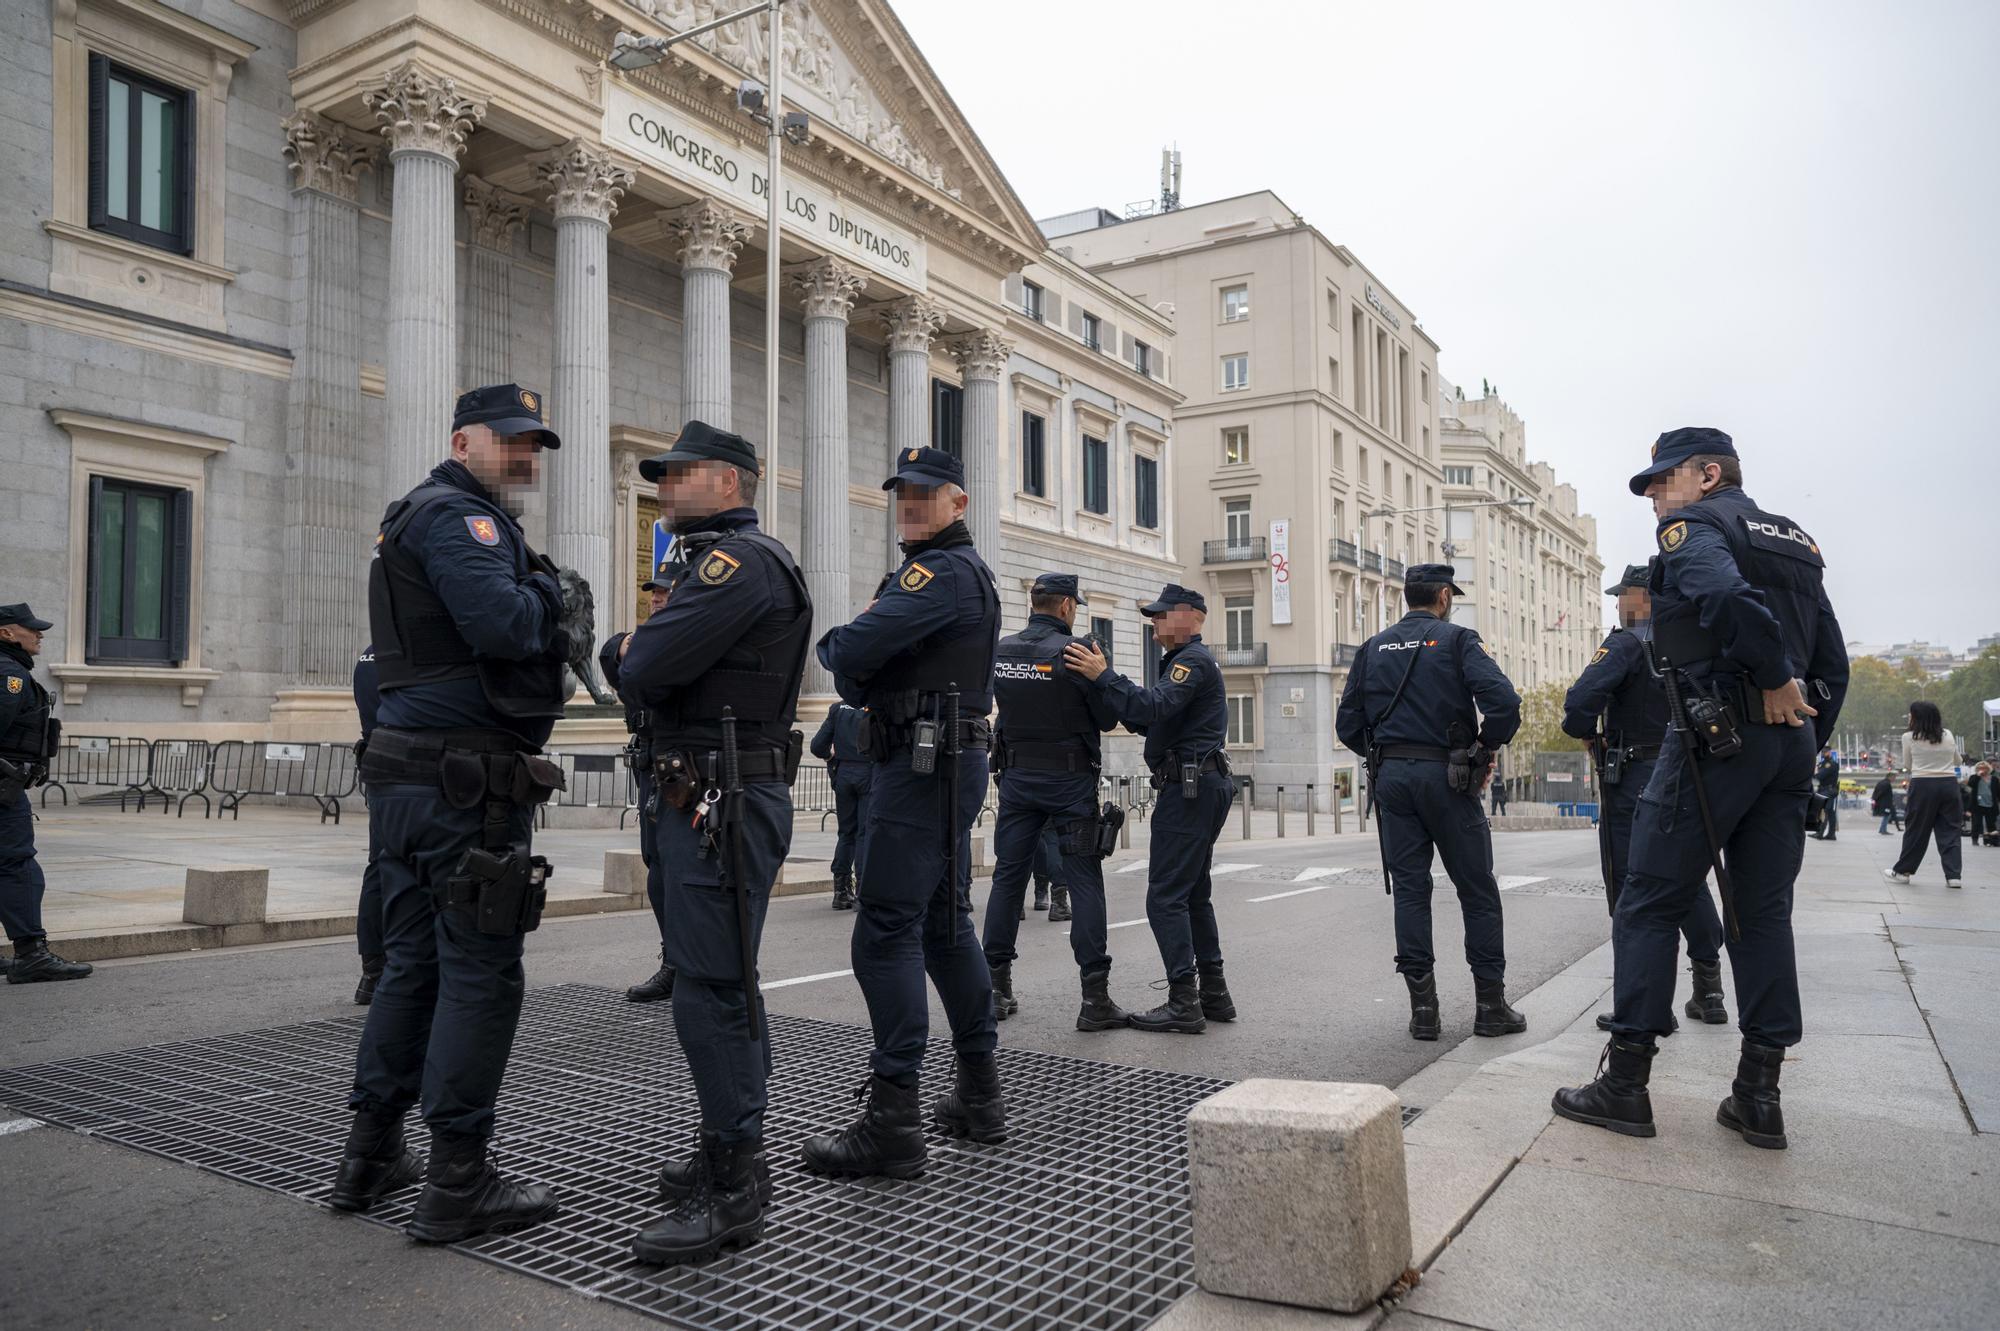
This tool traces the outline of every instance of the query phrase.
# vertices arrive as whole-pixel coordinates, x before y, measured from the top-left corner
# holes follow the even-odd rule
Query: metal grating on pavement
[[[766,1130],[777,1195],[763,1242],[701,1266],[657,1270],[632,1263],[626,1249],[633,1231],[660,1213],[651,1191],[658,1164],[691,1145],[699,1115],[668,1011],[592,987],[569,985],[530,991],[499,1107],[502,1169],[555,1186],[565,1210],[547,1226],[457,1245],[459,1251],[702,1331],[830,1331],[834,1328],[1142,1328],[1192,1287],[1185,1135],[1187,1109],[1228,1082],[1002,1047],[998,1056],[1010,1106],[1009,1144],[979,1147],[932,1134],[929,1171],[917,1183],[833,1182],[805,1174],[796,1164],[802,1139],[848,1120],[870,1044],[866,1029],[773,1014],[774,1068]],[[313,1202],[325,1198],[349,1117],[343,1107],[362,1018],[355,1017],[138,1049],[70,1062],[0,1070],[0,1101],[19,1113]],[[926,1102],[950,1083],[949,1041],[935,1041],[923,1075]],[[379,1204],[368,1220],[400,1227],[415,1199],[414,1186]]]

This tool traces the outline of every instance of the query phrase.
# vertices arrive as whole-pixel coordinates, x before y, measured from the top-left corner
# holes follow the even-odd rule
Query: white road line
[[[1256,868],[1261,866],[1253,863],[1228,863],[1212,865],[1210,871],[1211,878],[1218,877],[1233,873]]]
[[[1347,871],[1345,867],[1312,867],[1300,871],[1291,881],[1295,883],[1304,883]]]
[[[1145,869],[1150,861],[1146,859],[1141,859],[1122,866],[1113,871],[1119,873],[1129,873]]]
[[[31,1118],[20,1118],[0,1123],[0,1136],[9,1135],[34,1129],[43,1126],[42,1122]]]
[[[1527,886],[1547,880],[1545,876],[1500,875],[1497,880],[1500,890],[1505,891]]]
[[[1322,891],[1339,885],[1331,883],[1324,883],[1316,886],[1301,888],[1279,893],[1249,898],[1246,900],[1253,903],[1280,899]]]
[[[1145,918],[1130,920],[1107,924],[1107,930],[1132,927],[1149,923]],[[1071,934],[1072,930],[1066,928],[1063,933],[1066,938]]]
[[[760,987],[767,990],[805,984],[830,979],[852,976],[855,972],[851,969],[847,969],[762,983]]]

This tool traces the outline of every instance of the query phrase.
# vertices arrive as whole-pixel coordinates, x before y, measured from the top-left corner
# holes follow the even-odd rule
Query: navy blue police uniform
[[[851,622],[826,631],[816,649],[842,700],[869,709],[876,762],[859,860],[859,900],[851,946],[852,963],[868,1007],[874,1037],[867,1111],[845,1130],[806,1143],[806,1167],[826,1174],[916,1177],[927,1157],[917,1104],[917,1075],[928,1043],[927,973],[938,992],[950,1026],[958,1071],[957,1090],[939,1101],[933,1113],[948,1130],[991,1142],[1004,1139],[1004,1113],[993,1056],[997,1039],[989,971],[972,921],[970,832],[988,789],[993,676],[1001,606],[992,575],[961,519],[923,540],[903,542],[904,561],[883,582],[872,605]],[[917,448],[899,454],[897,471],[882,488],[930,492],[964,483],[960,461],[939,449]]]
[[[1565,696],[1562,730],[1574,738],[1603,744],[1600,826],[1604,843],[1609,903],[1613,913],[1629,865],[1633,818],[1667,736],[1668,706],[1663,684],[1653,673],[1646,646],[1652,637],[1650,620],[1612,630]],[[1714,1024],[1727,1021],[1718,984],[1722,926],[1712,897],[1705,890],[1695,896],[1681,926],[1694,979],[1694,995],[1688,1002],[1688,1016]],[[1651,569],[1639,565],[1628,568],[1623,580],[1605,594],[1648,586]],[[1608,1014],[1599,1018],[1600,1029],[1610,1029]]]
[[[1817,543],[1790,518],[1765,512],[1737,486],[1726,485],[1660,520],[1657,535],[1660,553],[1651,578],[1654,648],[1660,664],[1675,669],[1682,698],[1726,713],[1718,731],[1695,730],[1697,758],[1671,734],[1641,798],[1632,833],[1631,861],[1613,920],[1615,1006],[1605,1074],[1586,1087],[1556,1093],[1557,1113],[1633,1135],[1654,1135],[1646,1084],[1656,1033],[1668,1025],[1674,987],[1675,935],[1713,863],[1700,805],[1704,796],[1732,887],[1736,937],[1727,938],[1743,1043],[1737,1078],[1717,1117],[1755,1146],[1785,1146],[1777,1082],[1784,1049],[1800,1042],[1803,1030],[1791,920],[1794,883],[1800,867],[1815,756],[1832,732],[1848,682],[1844,638],[1824,588],[1824,562]],[[1690,427],[1661,435],[1650,466],[1631,480],[1633,494],[1642,496],[1655,478],[1691,460],[1737,456],[1727,433]],[[1797,679],[1817,714],[1802,726],[1764,723],[1762,694]],[[1732,728],[1740,747],[1731,752],[1725,738]]]
[[[803,574],[784,545],[760,529],[754,509],[740,507],[676,525],[675,547],[683,555],[665,606],[633,631],[620,674],[622,693],[647,708],[652,724],[658,816],[656,853],[664,876],[668,933],[666,955],[676,972],[672,998],[675,1028],[700,1104],[700,1151],[662,1176],[663,1193],[684,1206],[640,1234],[633,1250],[642,1261],[684,1262],[757,1237],[769,1198],[768,1166],[761,1148],[772,1050],[754,965],[771,895],[792,840],[794,780],[804,744],[792,725],[811,640],[812,606]],[[655,481],[671,467],[714,461],[756,472],[756,453],[742,437],[693,420],[667,453],[642,463],[642,476]],[[742,789],[729,794],[723,771],[725,713],[733,717]],[[704,1169],[714,1188],[693,1186]]]
[[[837,837],[831,868],[835,886],[833,905],[834,909],[851,909],[854,904],[854,869],[866,818],[866,811],[873,780],[873,763],[864,733],[868,724],[866,709],[838,702],[831,707],[810,744],[810,752],[826,764],[831,779],[837,824]]]
[[[349,1103],[356,1116],[331,1202],[340,1209],[364,1210],[407,1170],[401,1118],[419,1100],[432,1137],[427,1182],[408,1232],[421,1239],[441,1242],[537,1222],[557,1209],[549,1190],[502,1180],[485,1157],[498,1092],[516,1031],[524,990],[523,935],[538,925],[546,863],[530,856],[534,807],[560,785],[560,770],[539,754],[563,708],[567,638],[559,626],[562,604],[553,564],[530,548],[514,516],[463,462],[451,458],[385,511],[369,577],[369,608],[380,704],[362,763],[381,887],[385,966],[364,1026]],[[553,449],[561,443],[542,423],[540,396],[511,384],[471,390],[456,402],[453,432],[476,426]]]
[[[59,743],[59,723],[53,717],[53,698],[32,676],[32,655],[23,647],[11,641],[0,641],[0,922],[16,953],[3,970],[11,984],[83,978],[93,971],[89,964],[68,962],[47,949],[41,909],[46,883],[36,855],[33,812],[27,790],[45,782]],[[26,603],[0,606],[0,625],[17,625],[44,633],[53,625],[36,617]]]
[[[357,947],[364,972],[355,992],[356,1005],[369,1005],[387,960],[383,938],[380,873],[377,863],[378,846],[372,815],[369,824],[369,841],[357,912]],[[361,734],[355,749],[356,763],[364,761],[367,743],[377,725],[380,701],[373,644],[367,645],[359,655],[352,673],[352,694],[357,710]],[[364,784],[364,801],[368,794]]]
[[[654,776],[655,753],[650,714],[646,708],[622,692],[622,655],[627,633],[612,634],[599,651],[599,668],[609,688],[620,695],[628,737],[626,759],[633,779],[638,811],[640,849],[646,872],[646,892],[662,947],[660,968],[650,978],[625,990],[629,1002],[662,1002],[672,997],[675,971],[666,954],[667,924],[664,875],[657,849],[657,807]],[[641,587],[641,591],[670,590],[674,573],[682,566],[670,558]]]
[[[1052,876],[1073,890],[1073,925],[1069,938],[1089,1010],[1093,992],[1105,994],[1093,1011],[1079,1012],[1078,1029],[1096,1031],[1124,1025],[1125,1013],[1110,1007],[1107,988],[1111,967],[1101,858],[1097,852],[1099,811],[1097,789],[1102,735],[1119,721],[1106,695],[1066,668],[1062,649],[1074,640],[1067,624],[1056,615],[1034,612],[1021,632],[1002,638],[997,649],[994,689],[998,710],[993,756],[999,800],[994,839],[994,871],[985,914],[984,953],[993,976],[996,1016],[1003,1019],[1019,1008],[1010,984],[1023,900],[1047,834],[1054,832],[1061,866]],[[1032,597],[1066,597],[1085,605],[1075,574],[1043,574],[1032,584]]]
[[[1134,1029],[1194,1033],[1204,1028],[1207,1019],[1230,1020],[1236,1015],[1224,981],[1221,939],[1211,899],[1213,846],[1225,824],[1236,793],[1226,753],[1227,705],[1221,669],[1198,632],[1162,656],[1157,683],[1150,690],[1107,668],[1091,687],[1128,730],[1144,737],[1143,756],[1157,794],[1150,822],[1146,911],[1169,983],[1169,1002],[1149,1011],[1129,1014]],[[1206,613],[1205,599],[1199,592],[1172,583],[1140,611],[1150,619],[1184,606]]]
[[[1384,868],[1394,897],[1397,971],[1403,974],[1412,996],[1411,1035],[1434,1040],[1439,1032],[1432,939],[1433,857],[1439,858],[1457,893],[1464,922],[1464,950],[1478,997],[1474,1032],[1497,1035],[1522,1021],[1504,1002],[1505,953],[1502,903],[1493,868],[1491,831],[1475,780],[1470,789],[1454,789],[1450,774],[1453,756],[1479,746],[1489,755],[1511,740],[1520,725],[1520,696],[1473,628],[1441,619],[1430,609],[1410,609],[1398,622],[1364,642],[1349,673],[1336,712],[1336,734],[1347,747],[1369,758]],[[1406,570],[1405,584],[1456,588],[1450,565],[1413,565]]]

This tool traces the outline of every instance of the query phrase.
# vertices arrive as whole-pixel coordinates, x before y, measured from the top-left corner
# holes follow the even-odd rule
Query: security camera
[[[795,145],[802,145],[809,141],[811,137],[810,118],[806,112],[788,112],[783,116],[782,129],[787,140]]]
[[[736,100],[737,108],[753,116],[761,117],[766,115],[766,93],[762,84],[746,79],[738,87]]]

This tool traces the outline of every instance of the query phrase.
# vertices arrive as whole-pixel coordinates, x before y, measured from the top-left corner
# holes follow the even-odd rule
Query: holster
[[[675,749],[656,754],[653,766],[655,788],[662,803],[677,810],[684,810],[690,807],[700,793],[698,776],[692,755],[684,750]]]
[[[0,759],[0,804],[10,804],[14,798],[21,794],[27,789],[29,782],[29,774],[26,768],[6,759]]]
[[[1604,749],[1601,762],[1600,783],[1607,787],[1615,786],[1622,783],[1627,752],[1626,748],[1622,746],[1608,746]]]
[[[1121,831],[1126,821],[1125,811],[1116,804],[1106,802],[1102,807],[1095,822],[1096,837],[1095,852],[1099,859],[1107,858],[1116,851]]]

